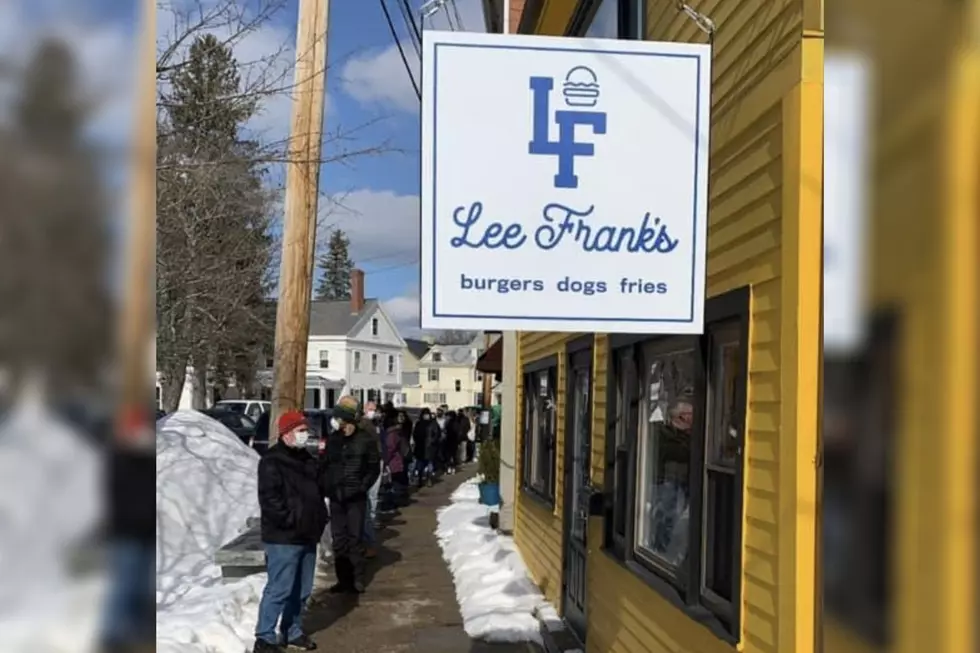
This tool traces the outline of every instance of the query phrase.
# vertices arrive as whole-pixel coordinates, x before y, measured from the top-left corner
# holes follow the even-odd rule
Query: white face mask
[[[301,429],[294,432],[295,447],[300,448],[305,447],[309,439],[309,431],[305,429]]]
[[[374,419],[376,415],[376,411],[372,410],[366,411],[366,415],[367,419],[372,420]]]
[[[335,418],[331,418],[330,423],[331,429],[335,431],[340,429],[340,425],[339,421]]]

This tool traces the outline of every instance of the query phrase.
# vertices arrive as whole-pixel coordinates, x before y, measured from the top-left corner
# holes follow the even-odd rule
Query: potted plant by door
[[[478,463],[478,471],[481,477],[478,485],[481,505],[496,506],[500,504],[499,476],[500,472],[500,459],[496,441],[492,437],[483,441],[480,445]]]

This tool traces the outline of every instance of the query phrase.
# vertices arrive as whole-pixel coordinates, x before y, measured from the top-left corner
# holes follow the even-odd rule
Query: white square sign
[[[421,231],[422,241],[421,326],[427,328],[702,334],[706,242],[710,65],[709,45],[429,31],[425,33],[422,118]]]

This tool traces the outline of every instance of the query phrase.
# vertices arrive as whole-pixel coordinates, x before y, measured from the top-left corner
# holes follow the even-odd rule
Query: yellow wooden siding
[[[556,606],[560,605],[563,529],[562,516],[564,467],[565,343],[570,336],[564,333],[519,333],[517,396],[518,417],[517,424],[518,479],[517,483],[514,536],[533,580],[539,585],[546,597]],[[556,470],[555,505],[553,510],[540,501],[528,496],[522,489],[523,469],[524,405],[523,366],[550,356],[558,356],[557,396]]]

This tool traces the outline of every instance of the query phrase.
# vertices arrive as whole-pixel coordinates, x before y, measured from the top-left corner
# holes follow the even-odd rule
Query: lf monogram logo
[[[576,141],[576,125],[590,126],[594,134],[601,135],[606,133],[606,112],[562,109],[554,111],[554,120],[558,127],[558,141],[549,140],[550,95],[554,85],[554,77],[530,77],[530,87],[533,97],[533,130],[532,139],[529,143],[529,155],[550,155],[558,157],[558,173],[554,178],[555,188],[578,188],[578,178],[574,171],[575,156],[594,157],[595,144]],[[567,73],[563,87],[565,106],[589,108],[596,106],[599,95],[599,86],[595,73],[587,66],[576,66]]]

